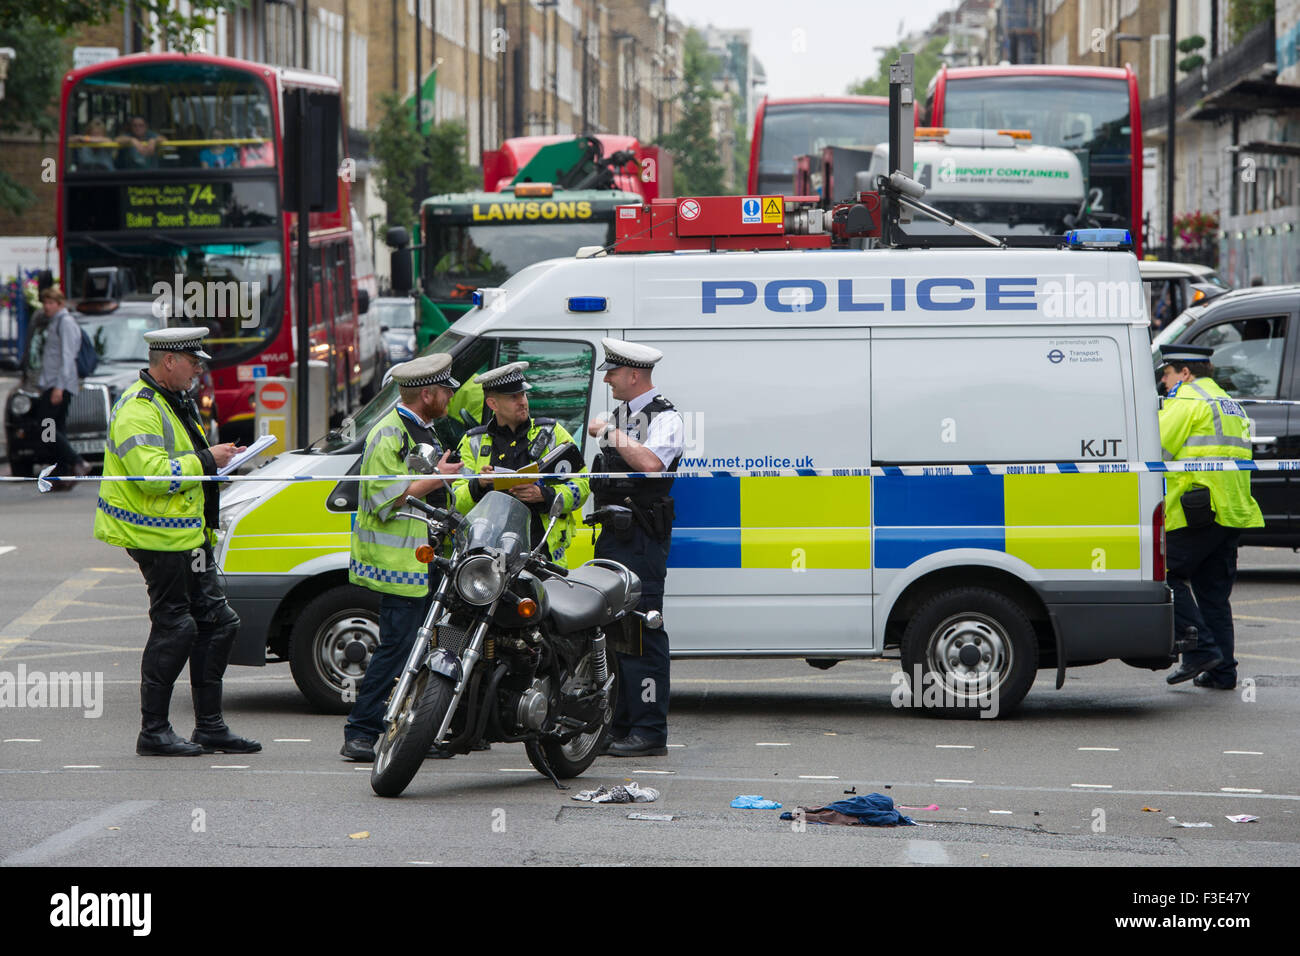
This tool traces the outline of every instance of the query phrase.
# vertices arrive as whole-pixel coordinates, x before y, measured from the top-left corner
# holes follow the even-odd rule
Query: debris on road
[[[1173,816],[1168,816],[1171,826],[1185,828],[1212,828],[1213,824],[1209,822],[1183,822],[1179,821]]]
[[[653,788],[642,788],[634,781],[624,785],[616,786],[612,788],[602,786],[595,790],[585,790],[573,795],[571,799],[594,803],[612,803],[619,804],[653,802],[660,796],[659,791]]]
[[[1225,817],[1230,821],[1236,823],[1243,823],[1258,822],[1260,818],[1257,816],[1246,814],[1242,814],[1238,815],[1229,815]]]
[[[799,807],[802,819],[808,822],[831,825],[912,826],[916,825],[912,819],[899,813],[890,797],[879,793],[872,793],[817,807]],[[796,817],[790,811],[780,815],[781,820],[792,820]]]
[[[738,809],[779,809],[783,806],[778,802],[764,798],[760,795],[739,795],[731,801],[730,807]]]

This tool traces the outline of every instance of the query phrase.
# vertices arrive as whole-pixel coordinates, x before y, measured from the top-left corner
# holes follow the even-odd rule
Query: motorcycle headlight
[[[490,555],[476,555],[464,561],[456,574],[455,581],[456,588],[463,600],[472,605],[481,606],[489,605],[499,597],[505,587],[505,573],[499,568]]]
[[[13,414],[19,416],[26,415],[31,409],[33,404],[31,398],[23,393],[19,392],[14,394],[11,405]]]

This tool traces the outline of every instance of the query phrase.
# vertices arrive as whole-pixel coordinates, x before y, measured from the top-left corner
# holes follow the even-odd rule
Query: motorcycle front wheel
[[[608,738],[616,707],[619,688],[616,660],[612,651],[609,655],[609,668],[615,679],[611,685],[607,709],[600,725],[596,730],[578,736],[566,743],[545,739],[528,741],[525,746],[527,756],[534,767],[545,776],[545,767],[548,763],[558,779],[571,779],[582,775],[600,754]],[[590,675],[593,664],[592,658],[590,654],[579,663],[577,676],[581,678]]]
[[[380,797],[399,797],[421,766],[445,715],[450,707],[454,693],[454,684],[447,678],[423,667],[416,676],[392,723],[387,725],[376,746],[370,781],[373,791]]]

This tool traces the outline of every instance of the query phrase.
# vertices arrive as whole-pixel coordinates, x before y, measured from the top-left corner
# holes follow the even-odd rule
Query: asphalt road
[[[226,713],[234,729],[266,744],[258,756],[137,758],[139,653],[148,627],[143,582],[128,556],[90,538],[93,489],[38,496],[28,487],[0,485],[0,675],[71,670],[103,676],[103,696],[91,709],[3,707],[0,718],[0,865],[165,865],[714,864],[903,864],[1250,867],[1300,864],[1300,665],[1300,558],[1289,551],[1244,548],[1235,600],[1243,687],[1233,693],[1167,687],[1161,675],[1114,663],[1072,670],[1060,692],[1045,671],[1016,715],[1002,720],[940,721],[890,706],[895,660],[845,662],[823,673],[799,661],[699,661],[674,663],[670,751],[664,758],[601,759],[566,793],[531,770],[520,744],[427,764],[400,800],[373,797],[365,768],[340,761],[342,718],[307,713],[285,666],[232,669],[227,676]],[[886,793],[903,806],[923,826],[892,829],[793,826],[771,811],[730,809],[734,796],[758,793],[792,807],[829,803],[850,790]],[[578,789],[631,780],[662,791],[652,805],[592,805],[570,799]],[[184,675],[172,707],[178,732],[193,729]],[[672,816],[671,821],[629,819],[630,812]],[[1228,822],[1236,814],[1256,815],[1258,823]],[[1214,826],[1176,829],[1170,819]]]

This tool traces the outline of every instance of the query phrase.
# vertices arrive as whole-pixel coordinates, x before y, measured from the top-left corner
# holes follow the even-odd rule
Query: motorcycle
[[[434,745],[443,755],[465,754],[487,742],[523,742],[531,764],[554,783],[581,775],[600,753],[611,726],[617,698],[617,667],[606,648],[606,636],[635,616],[651,629],[663,626],[659,611],[636,612],[642,586],[636,575],[618,562],[597,559],[571,570],[545,558],[540,552],[564,505],[558,499],[549,511],[550,524],[535,548],[530,543],[531,512],[518,498],[490,490],[466,516],[410,498],[402,515],[426,523],[429,541],[416,554],[442,576],[387,707],[369,782],[377,795],[396,798],[406,789]],[[612,506],[594,513],[585,523],[630,521],[628,509]],[[444,556],[446,541],[451,540],[450,556]]]

